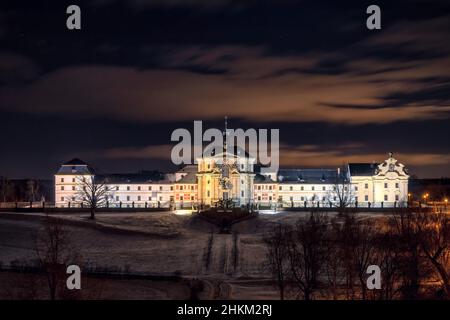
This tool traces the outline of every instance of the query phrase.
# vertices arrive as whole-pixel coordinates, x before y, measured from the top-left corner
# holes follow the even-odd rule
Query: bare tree
[[[305,221],[299,220],[296,225],[289,239],[288,254],[289,259],[291,280],[305,300],[313,299],[315,293],[319,288],[319,278],[322,274],[323,268],[323,263],[326,257],[326,238],[328,226],[328,219],[323,215],[319,213],[311,213],[310,217]]]
[[[38,198],[38,194],[40,189],[40,185],[38,181],[37,180],[29,179],[31,180],[27,180],[27,187],[26,192],[28,200],[34,202]]]
[[[433,212],[434,213],[426,212],[428,213],[420,212],[417,216],[417,226],[419,234],[419,239],[421,247],[426,257],[435,270],[442,283],[443,290],[449,298],[450,296],[450,220],[443,211]]]
[[[107,184],[108,180],[96,181],[94,176],[84,177],[86,176],[81,176],[76,178],[78,186],[78,188],[76,196],[77,200],[85,206],[90,208],[90,218],[95,220],[95,214],[97,209],[102,207],[106,207],[114,201],[113,193],[111,188]]]
[[[388,222],[392,232],[395,234],[398,242],[398,264],[401,284],[399,289],[402,294],[402,298],[407,299],[417,299],[419,295],[419,291],[423,277],[424,279],[426,268],[425,263],[420,246],[420,235],[418,225],[417,214],[408,210],[398,208],[391,217]]]
[[[399,266],[401,254],[399,241],[399,237],[389,229],[383,232],[379,230],[378,234],[375,236],[374,241],[376,248],[376,257],[377,263],[383,271],[382,273],[381,290],[375,292],[379,299],[388,300],[394,299],[397,293],[400,271],[400,266]]]
[[[266,266],[269,270],[273,278],[276,282],[279,292],[281,300],[284,300],[286,284],[290,268],[289,269],[288,251],[289,245],[287,241],[292,229],[287,226],[282,224],[278,224],[274,227],[273,227],[263,239],[266,245]]]
[[[11,194],[11,190],[12,186],[11,183],[8,179],[8,178],[4,176],[0,176],[0,191],[1,201],[3,202],[7,202],[10,192]]]
[[[358,276],[360,287],[361,297],[364,301],[367,297],[367,288],[366,279],[367,275],[366,273],[368,266],[376,262],[375,257],[376,259],[375,251],[374,240],[376,232],[374,224],[370,219],[366,221],[357,221],[356,226],[356,233],[355,238],[357,242],[355,248],[354,255],[355,265]]]
[[[339,297],[339,288],[343,280],[343,273],[341,252],[339,243],[340,235],[340,227],[338,223],[337,224],[337,219],[333,219],[330,225],[330,229],[328,233],[328,240],[326,244],[326,248],[325,271],[328,283],[328,288],[333,300],[337,300]]]
[[[355,196],[352,187],[350,179],[347,175],[343,168],[337,172],[334,178],[333,186],[332,190],[328,194],[328,199],[330,204],[338,208],[340,212],[346,210],[344,209],[348,207],[355,203]]]
[[[49,290],[50,298],[51,300],[55,300],[64,289],[66,274],[65,274],[67,265],[75,262],[79,258],[77,252],[71,244],[68,233],[60,219],[47,216],[44,221],[43,229],[38,234],[36,240],[36,253],[42,269],[44,270]]]

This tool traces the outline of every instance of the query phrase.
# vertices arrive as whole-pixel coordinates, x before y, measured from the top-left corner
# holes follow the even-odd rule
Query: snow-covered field
[[[265,251],[263,236],[271,226],[278,222],[295,223],[299,218],[306,217],[309,213],[287,212],[275,214],[261,214],[256,218],[233,225],[232,234],[218,234],[216,227],[190,215],[179,215],[169,212],[152,212],[150,213],[120,213],[98,214],[95,222],[99,228],[86,218],[86,214],[75,214],[60,216],[72,222],[66,226],[76,250],[81,253],[83,261],[102,267],[118,267],[133,272],[163,274],[177,273],[186,278],[198,278],[204,280],[207,287],[202,295],[203,298],[277,298],[276,292],[267,281],[268,275],[263,266]],[[36,231],[40,228],[41,222],[34,218],[6,219],[0,217],[0,261],[5,265],[14,260],[35,260],[34,241]]]

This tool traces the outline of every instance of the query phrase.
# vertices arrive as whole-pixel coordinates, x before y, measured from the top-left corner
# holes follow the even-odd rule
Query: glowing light
[[[177,210],[174,210],[173,213],[177,215],[191,215],[193,211],[194,210],[188,209],[181,209]]]
[[[275,210],[259,210],[258,213],[261,214],[275,214],[280,213]]]

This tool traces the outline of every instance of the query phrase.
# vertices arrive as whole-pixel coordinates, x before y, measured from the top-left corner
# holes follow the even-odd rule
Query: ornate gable
[[[404,165],[398,162],[398,160],[393,157],[393,152],[389,153],[389,158],[385,160],[385,161],[378,165],[378,167],[375,172],[375,176],[378,177],[396,178],[399,177],[405,178],[409,178],[409,176],[407,172],[407,170]]]

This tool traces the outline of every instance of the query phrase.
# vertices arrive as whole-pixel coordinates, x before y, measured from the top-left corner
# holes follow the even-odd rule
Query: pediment
[[[379,176],[381,176],[389,178],[404,177],[406,178],[409,177],[407,170],[403,164],[402,164],[390,154],[390,157],[380,164],[377,167],[375,176],[381,177]]]

